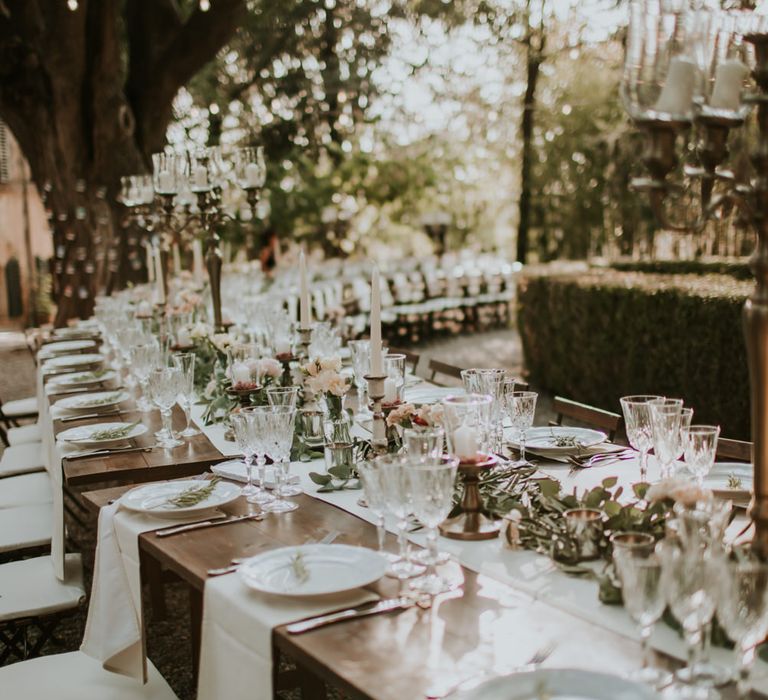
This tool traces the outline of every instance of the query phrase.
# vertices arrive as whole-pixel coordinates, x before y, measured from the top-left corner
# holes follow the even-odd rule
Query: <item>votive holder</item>
[[[603,513],[599,510],[591,508],[573,508],[563,512],[567,532],[573,539],[578,549],[579,559],[583,561],[593,560],[599,558],[599,545],[603,532]]]

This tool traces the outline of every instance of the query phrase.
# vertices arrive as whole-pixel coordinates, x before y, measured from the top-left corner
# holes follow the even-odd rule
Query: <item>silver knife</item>
[[[411,598],[400,597],[392,599],[385,599],[373,604],[367,604],[329,614],[319,616],[287,625],[285,630],[291,634],[300,634],[320,627],[337,623],[344,621],[368,616],[400,609],[411,608],[415,603]]]
[[[67,455],[63,455],[63,459],[73,460],[97,456],[101,456],[135,452],[145,452],[150,451],[155,448],[148,446],[142,446],[140,447],[131,447],[112,449],[107,448],[84,452],[78,452]]]
[[[116,415],[120,415],[124,413],[124,411],[118,410],[116,411],[111,411],[107,412],[86,414],[76,415],[66,417],[58,419],[62,423],[82,420]]]
[[[206,528],[249,520],[262,520],[265,516],[261,514],[255,514],[230,517],[225,514],[203,521],[168,528],[155,531],[155,534],[159,537],[171,536],[177,534]]]

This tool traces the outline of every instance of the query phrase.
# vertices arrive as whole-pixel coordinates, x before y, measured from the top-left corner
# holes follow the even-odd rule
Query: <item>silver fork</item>
[[[473,687],[486,678],[489,679],[495,675],[486,671],[463,679],[448,687],[437,690],[429,690],[425,696],[425,700],[441,700],[454,694],[469,684]],[[512,672],[517,673],[535,670],[541,664],[551,655],[556,646],[554,642],[548,642],[547,644],[536,651],[528,660],[524,665],[516,667]]]

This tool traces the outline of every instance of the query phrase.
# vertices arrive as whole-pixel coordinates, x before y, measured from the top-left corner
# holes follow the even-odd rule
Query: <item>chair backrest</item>
[[[412,372],[414,372],[419,362],[420,356],[419,354],[401,348],[389,347],[388,349],[388,353],[393,354],[401,354],[405,355],[407,368]]]
[[[553,403],[553,409],[556,415],[556,419],[550,425],[562,425],[564,418],[592,427],[598,428],[605,431],[608,435],[609,440],[613,441],[622,423],[622,416],[618,414],[561,397],[555,396]]]
[[[752,442],[723,438],[719,438],[717,446],[716,459],[730,459],[738,461],[748,462],[752,462],[752,452],[753,446]]]
[[[461,380],[461,372],[462,368],[439,361],[440,360],[430,359],[428,367],[429,376],[428,379],[434,383],[439,383],[435,381],[436,375],[440,374],[448,376],[456,379]]]

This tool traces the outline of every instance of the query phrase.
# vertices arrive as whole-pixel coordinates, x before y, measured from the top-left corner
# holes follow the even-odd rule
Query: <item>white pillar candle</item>
[[[246,363],[238,361],[232,364],[231,371],[231,380],[233,385],[236,386],[242,384],[251,384],[251,371],[249,367]]]
[[[384,403],[391,404],[395,403],[398,397],[397,386],[395,380],[389,377],[384,381]]]
[[[370,325],[370,351],[371,355],[370,368],[372,376],[381,376],[383,373],[383,365],[381,331],[380,283],[379,270],[374,266],[372,275],[371,286]]]
[[[667,78],[655,107],[657,111],[678,116],[687,114],[692,106],[694,86],[697,70],[696,64],[689,59],[681,57],[673,57],[670,62]]]
[[[189,330],[185,327],[179,327],[177,334],[177,345],[181,347],[187,347],[192,345],[191,337]]]
[[[193,189],[208,189],[208,178],[207,169],[202,165],[198,165],[193,169],[192,178],[192,185]]]
[[[455,454],[464,461],[476,458],[479,449],[479,445],[476,432],[468,426],[462,425],[453,432],[453,446]]]
[[[204,282],[203,261],[202,245],[199,240],[195,239],[192,244],[193,258],[193,275],[196,286],[202,287]]]
[[[748,67],[738,59],[729,59],[717,65],[715,73],[715,80],[709,105],[712,108],[733,111],[737,111],[740,107],[743,82],[749,72]]]
[[[255,163],[249,163],[245,169],[244,175],[245,187],[248,188],[260,187],[261,174],[259,166]]]
[[[304,329],[309,328],[311,323],[307,274],[306,261],[304,251],[300,251],[300,265],[300,327]]]
[[[148,281],[151,283],[155,281],[155,269],[154,262],[153,247],[149,244],[145,245],[146,259],[146,264],[148,275]]]
[[[174,271],[174,275],[177,276],[181,273],[181,262],[180,251],[179,247],[177,243],[173,243],[172,248],[173,261]]]
[[[166,302],[165,291],[163,281],[163,276],[161,258],[159,247],[154,247],[155,280],[157,292],[157,299],[159,304],[164,305]]]

